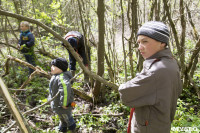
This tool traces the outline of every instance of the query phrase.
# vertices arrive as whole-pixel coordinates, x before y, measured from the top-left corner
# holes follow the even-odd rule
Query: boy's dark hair
[[[68,68],[68,63],[66,59],[62,58],[56,58],[58,59],[54,59],[51,63],[51,65],[53,65],[57,67],[63,71],[64,73]]]

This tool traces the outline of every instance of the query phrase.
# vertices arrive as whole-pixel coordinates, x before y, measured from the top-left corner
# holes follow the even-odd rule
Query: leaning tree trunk
[[[104,4],[104,0],[98,0],[98,6],[97,10],[98,18],[98,28],[99,32],[98,43],[97,56],[98,59],[97,66],[98,64],[97,69],[97,74],[102,77],[104,73],[104,56],[105,52],[104,39],[105,30],[104,17],[104,12],[105,8]],[[96,98],[100,93],[101,86],[101,82],[98,81],[97,80],[94,88],[93,93],[95,97]]]

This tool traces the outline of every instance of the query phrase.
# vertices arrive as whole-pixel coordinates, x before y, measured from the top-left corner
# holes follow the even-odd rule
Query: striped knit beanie
[[[160,42],[162,42],[168,44],[169,42],[169,32],[167,27],[164,23],[157,21],[149,21],[142,25],[138,31],[137,36],[142,35],[147,36]]]

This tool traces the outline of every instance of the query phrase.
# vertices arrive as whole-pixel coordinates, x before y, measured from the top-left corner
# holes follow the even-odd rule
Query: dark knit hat
[[[167,27],[163,22],[155,21],[149,21],[142,25],[138,31],[137,36],[142,35],[147,36],[160,42],[162,42],[168,44],[169,42],[169,32]]]
[[[51,65],[53,65],[57,67],[63,71],[63,72],[67,70],[68,66],[68,63],[66,59],[62,58],[56,58],[58,59],[54,59],[51,63]]]
[[[73,37],[72,37],[68,39],[68,41],[71,45],[72,47],[77,48],[77,39]]]

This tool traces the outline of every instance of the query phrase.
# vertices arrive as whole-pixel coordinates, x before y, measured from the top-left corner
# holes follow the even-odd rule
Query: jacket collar
[[[146,60],[158,58],[166,57],[170,58],[169,57],[171,58],[172,56],[172,54],[170,50],[168,49],[170,48],[166,48],[166,49],[160,51],[156,53],[150,57],[146,59]]]
[[[170,50],[167,48],[165,49],[160,51],[156,53],[150,57],[146,59],[143,63],[143,67],[147,69],[150,69],[151,65],[155,63],[157,61],[158,61],[163,58],[172,58],[172,54]]]
[[[21,34],[24,35],[25,35],[31,31],[29,30],[25,30],[27,31],[21,31]]]

